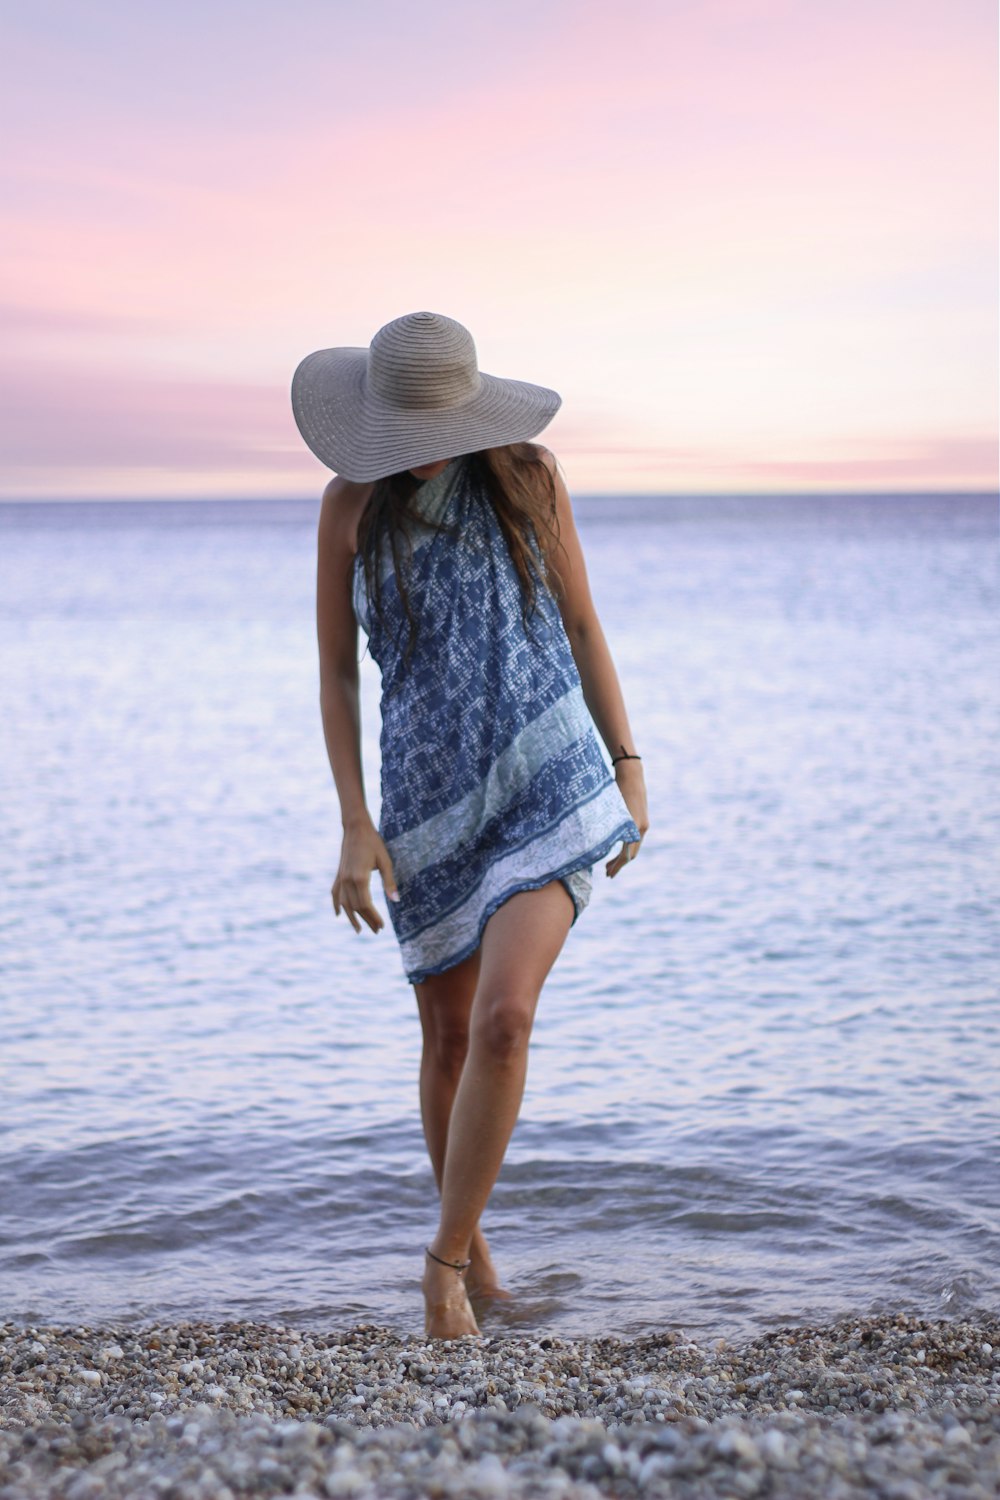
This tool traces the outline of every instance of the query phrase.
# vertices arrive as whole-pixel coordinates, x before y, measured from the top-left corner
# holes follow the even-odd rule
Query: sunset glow
[[[5,8],[2,93],[5,141],[0,249],[6,291],[0,313],[0,494],[7,496],[316,495],[326,473],[302,446],[290,414],[287,383],[304,353],[331,344],[364,345],[388,319],[423,307],[460,319],[474,331],[482,369],[555,386],[565,405],[546,435],[577,491],[641,491],[980,488],[997,484],[997,176],[996,13],[992,0],[889,0],[821,6],[806,0],[625,0],[613,7],[591,3],[426,4],[292,0],[284,7],[220,0],[155,7],[43,0]]]

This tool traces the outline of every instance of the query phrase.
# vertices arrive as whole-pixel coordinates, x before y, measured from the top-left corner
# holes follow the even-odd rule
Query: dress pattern
[[[419,516],[457,528],[453,535],[416,524],[405,577],[418,632],[409,663],[403,665],[409,631],[386,538],[382,538],[379,566],[383,619],[371,610],[360,555],[354,559],[353,608],[382,676],[380,833],[392,858],[400,899],[387,904],[407,978],[413,984],[451,967],[476,950],[488,918],[510,895],[561,879],[574,902],[574,923],[591,898],[593,864],[617,843],[641,838],[599,745],[557,603],[541,585],[527,632],[522,619],[520,583],[493,506],[467,457],[459,457],[417,490],[413,502]]]

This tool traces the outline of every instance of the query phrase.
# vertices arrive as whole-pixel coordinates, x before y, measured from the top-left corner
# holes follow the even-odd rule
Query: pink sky
[[[997,484],[997,145],[996,14],[992,0],[689,0],[408,5],[380,0],[356,7],[334,0],[176,0],[170,7],[43,0],[7,8],[0,93],[6,150],[0,218],[0,496],[318,495],[326,473],[301,445],[287,404],[290,372],[307,351],[332,344],[364,345],[385,320],[424,307],[461,319],[474,331],[483,369],[557,387],[565,406],[546,433],[576,492],[991,487]]]

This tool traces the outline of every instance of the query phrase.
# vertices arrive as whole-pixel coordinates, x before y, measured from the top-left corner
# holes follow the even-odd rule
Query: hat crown
[[[459,406],[476,396],[481,386],[475,344],[469,331],[455,320],[429,312],[418,312],[403,316],[385,325],[372,339],[367,359],[366,382],[369,393],[392,407],[400,409],[437,410]]]

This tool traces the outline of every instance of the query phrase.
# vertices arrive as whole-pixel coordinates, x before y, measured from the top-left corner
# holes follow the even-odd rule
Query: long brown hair
[[[521,586],[521,615],[527,631],[538,603],[539,587],[559,599],[563,588],[555,564],[555,554],[560,545],[554,476],[540,447],[528,441],[481,450],[468,456],[471,482],[481,482],[493,506]],[[409,631],[404,661],[407,665],[415,644],[418,626],[409,596],[408,579],[416,514],[411,502],[421,483],[408,470],[377,481],[358,524],[358,551],[362,558],[367,593],[376,617],[384,618],[378,544],[383,533],[388,536],[396,581]],[[420,525],[457,536],[457,529],[448,523],[431,521],[420,516]]]

